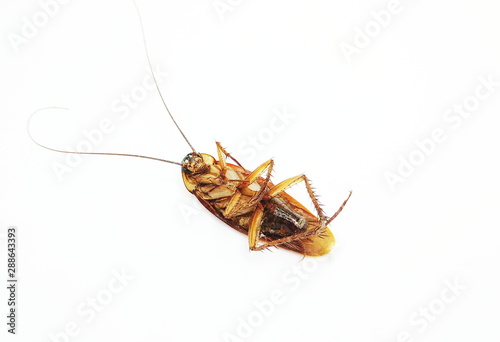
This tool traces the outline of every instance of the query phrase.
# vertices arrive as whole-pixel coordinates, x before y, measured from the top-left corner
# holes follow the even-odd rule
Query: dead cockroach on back
[[[250,173],[217,142],[218,161],[210,155],[194,152],[187,155],[182,162],[182,175],[185,186],[206,208],[220,219],[235,229],[248,235],[249,246],[251,250],[262,250],[273,246],[285,248],[309,256],[319,256],[329,253],[335,241],[333,235],[327,226],[342,210],[350,195],[331,218],[327,218],[319,204],[308,179],[305,175],[293,177],[274,185],[270,180],[271,172],[274,164],[273,160],[266,161]],[[285,192],[288,187],[303,181],[319,217],[314,215],[301,204]],[[237,165],[227,163],[226,158],[232,159]]]
[[[335,242],[334,236],[327,226],[333,221],[342,210],[350,197],[351,193],[332,217],[327,217],[321,207],[308,179],[304,174],[287,179],[275,185],[270,180],[274,164],[273,160],[268,160],[252,171],[246,169],[217,142],[217,159],[210,155],[197,152],[190,143],[176,122],[161,94],[150,61],[141,17],[137,8],[139,16],[147,60],[158,92],[167,112],[180,133],[192,150],[180,163],[163,159],[139,155],[115,153],[76,152],[53,149],[39,143],[30,136],[35,143],[44,148],[57,152],[79,154],[112,155],[135,157],[157,160],[181,166],[182,178],[187,190],[196,196],[203,206],[225,223],[240,232],[248,235],[249,249],[255,251],[262,250],[272,247],[281,247],[308,256],[320,256],[329,253]],[[300,182],[304,183],[307,192],[318,215],[313,214],[284,190]],[[228,163],[226,159],[231,159],[235,164]]]

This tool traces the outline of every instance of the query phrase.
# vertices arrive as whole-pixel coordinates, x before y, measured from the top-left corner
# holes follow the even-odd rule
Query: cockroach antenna
[[[94,155],[108,155],[121,156],[134,157],[155,160],[178,165],[182,166],[181,163],[159,158],[140,155],[116,153],[96,152],[89,152],[69,151],[56,149],[48,147],[36,141],[33,137],[30,130],[30,124],[33,117],[38,112],[49,109],[62,109],[67,110],[67,108],[59,107],[54,107],[41,108],[33,113],[28,121],[27,126],[28,135],[34,143],[43,148],[60,153]],[[148,63],[149,68],[157,90],[163,104],[168,114],[178,130],[195,155],[197,153],[177,123],[170,111],[164,99],[157,82],[152,66],[149,55],[149,52],[147,47],[145,35],[142,18],[138,7],[135,1],[132,0],[133,3],[138,15],[144,47]]]
[[[62,109],[67,110],[67,108],[59,107],[49,107],[40,109],[33,113],[28,121],[27,126],[28,134],[32,141],[39,146],[45,149],[57,152],[71,154],[94,155],[107,155],[122,156],[135,157],[154,160],[165,162],[182,166],[182,164],[177,162],[172,161],[159,158],[146,156],[142,155],[128,154],[117,153],[95,152],[88,152],[70,151],[62,150],[51,148],[40,143],[35,140],[32,135],[30,129],[30,124],[32,119],[35,114],[41,111],[51,109]]]
[[[146,40],[142,18],[138,7],[135,1],[132,0],[137,12],[139,19],[140,24],[144,47],[149,67],[151,73],[157,90],[160,97],[165,108],[171,119],[180,133],[191,149],[195,154],[196,151],[187,138],[177,123],[170,111],[167,105],[159,88],[152,66],[150,59],[147,45]]]

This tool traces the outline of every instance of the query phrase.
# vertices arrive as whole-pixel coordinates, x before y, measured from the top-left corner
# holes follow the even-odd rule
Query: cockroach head
[[[183,159],[182,164],[182,170],[187,173],[190,174],[198,174],[207,172],[209,170],[210,166],[206,164],[204,160],[202,155],[198,153],[190,153]]]

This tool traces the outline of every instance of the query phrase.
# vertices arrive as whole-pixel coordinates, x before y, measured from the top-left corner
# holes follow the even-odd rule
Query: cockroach
[[[28,121],[28,135],[38,145],[49,150],[63,153],[124,156],[151,159],[181,166],[181,174],[186,189],[196,197],[206,209],[232,228],[248,236],[249,250],[259,251],[274,247],[284,248],[308,256],[321,256],[330,252],[335,242],[334,236],[327,226],[338,216],[350,198],[352,191],[334,214],[330,217],[326,216],[314,192],[309,179],[304,175],[295,176],[276,184],[270,182],[274,163],[272,159],[265,162],[252,171],[246,169],[217,141],[217,159],[210,155],[195,150],[173,117],[159,88],[150,60],[141,16],[136,5],[140,23],[145,51],[152,76],[161,100],[169,116],[191,150],[180,163],[164,159],[140,155],[128,154],[68,151],[51,148],[38,143],[31,135]],[[315,215],[285,191],[292,186],[303,182],[317,214]],[[228,159],[232,160],[235,164],[227,163]]]

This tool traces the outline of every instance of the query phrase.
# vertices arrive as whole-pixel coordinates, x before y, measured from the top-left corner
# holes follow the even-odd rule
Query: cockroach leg
[[[348,201],[352,194],[352,191],[350,191],[349,195],[336,212],[335,214],[326,221],[326,226],[334,220],[340,213],[341,212]]]
[[[249,246],[251,250],[256,250],[259,239],[261,231],[261,224],[264,214],[264,210],[263,205],[259,203],[256,208],[254,212],[250,221],[248,232],[248,238]]]
[[[226,160],[229,155],[225,149],[221,146],[219,142],[216,142],[218,159],[219,159],[220,165],[223,170],[227,169],[227,165]]]
[[[225,210],[224,215],[227,218],[231,218],[239,214],[249,208],[255,206],[266,194],[268,190],[268,186],[274,164],[273,160],[268,160],[258,167],[251,173],[239,184],[238,188],[248,188],[252,191],[256,191],[249,201],[245,202],[240,201],[241,192],[237,191],[231,198]],[[267,175],[263,183],[260,185],[254,182],[267,170]],[[261,188],[252,188],[252,184],[254,184]]]
[[[300,175],[285,180],[276,185],[269,190],[268,194],[267,194],[269,198],[273,198],[283,192],[290,187],[302,181],[304,181],[306,189],[309,195],[318,214],[319,218],[321,222],[325,222],[325,227],[330,221],[327,222],[327,217],[322,208],[317,197],[314,192],[309,180],[305,175]]]
[[[241,193],[237,191],[231,197],[225,209],[223,214],[225,218],[231,218],[239,213],[239,212],[242,208],[242,206],[237,204],[240,204],[241,194]]]
[[[223,154],[228,158],[229,158],[235,162],[238,166],[243,167],[229,152],[225,150],[225,148],[219,143],[221,142],[216,142],[217,147],[217,151],[219,159],[219,160],[224,166],[224,168],[226,164],[225,159],[222,154]]]
[[[250,173],[246,179],[249,185],[256,181],[265,171],[267,168],[268,172],[269,178],[271,173],[274,166],[274,161],[271,159],[258,166],[252,173]],[[267,184],[268,182],[269,181],[264,182]]]

